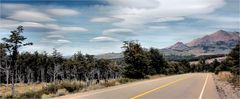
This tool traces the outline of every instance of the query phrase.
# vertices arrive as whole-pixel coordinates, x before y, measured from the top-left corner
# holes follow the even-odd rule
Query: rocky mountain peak
[[[177,42],[177,43],[169,47],[168,49],[176,50],[183,51],[184,50],[188,50],[190,48],[182,42]]]
[[[223,30],[219,30],[213,33],[214,34],[207,35],[201,38],[196,39],[186,44],[189,46],[195,46],[204,44],[209,43],[221,41],[226,41],[224,42],[232,40],[237,40],[235,41],[239,40],[239,32],[228,32]]]

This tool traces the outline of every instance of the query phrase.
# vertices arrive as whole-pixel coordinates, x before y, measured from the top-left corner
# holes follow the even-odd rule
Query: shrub
[[[59,88],[59,85],[56,83],[52,83],[43,88],[43,92],[47,94],[54,93],[56,93]]]
[[[128,83],[129,82],[133,82],[134,80],[135,79],[125,78],[122,78],[118,79],[118,82],[122,84]]]
[[[233,77],[232,73],[227,71],[223,71],[218,73],[218,78],[219,76],[220,80],[227,81]]]
[[[46,95],[48,94],[43,94],[41,97],[41,99],[47,99],[51,97],[52,96]]]
[[[240,85],[240,77],[238,75],[234,75],[232,78],[228,79],[228,83],[229,81],[234,87],[238,87],[239,89]]]
[[[40,99],[43,93],[42,91],[30,91],[32,92],[27,92],[22,94],[18,97],[16,98],[23,99],[31,99],[29,98],[34,99]]]
[[[58,89],[57,94],[56,92],[56,96],[62,96],[68,94],[68,91],[65,89]]]
[[[63,81],[63,83],[62,81],[60,85],[61,87],[62,88],[63,88],[67,90],[69,92],[74,92],[79,90],[83,88],[84,87],[82,83],[77,81]]]
[[[116,81],[108,81],[110,82],[105,82],[101,84],[106,87],[115,86],[116,85]]]

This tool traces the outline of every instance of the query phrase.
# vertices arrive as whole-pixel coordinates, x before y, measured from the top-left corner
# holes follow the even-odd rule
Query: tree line
[[[55,49],[54,50],[51,54],[49,54],[45,52],[41,53],[37,52],[37,51],[33,53],[25,52],[19,54],[15,69],[16,67],[16,71],[15,82],[18,83],[23,83],[44,82],[53,82],[57,80],[83,80],[89,82],[94,79],[107,79],[120,77],[121,73],[120,64],[121,66],[121,64],[115,61],[102,59],[97,59],[92,55],[87,55],[89,54],[84,55],[80,52],[76,53],[72,57],[68,58],[65,58],[61,55],[62,54]],[[9,60],[7,55],[1,54],[1,72],[1,83],[9,83],[10,79],[13,75],[10,72],[9,64],[7,64],[11,61]]]

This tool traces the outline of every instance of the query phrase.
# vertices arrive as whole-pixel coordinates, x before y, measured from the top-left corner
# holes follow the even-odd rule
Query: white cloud
[[[23,25],[25,27],[45,27],[45,26],[39,23],[33,22],[22,22],[11,20],[5,19],[1,19],[0,23],[0,27],[3,28],[8,28],[17,27],[19,25]]]
[[[103,31],[103,35],[107,35],[111,36],[118,35],[127,35],[127,36],[131,35],[135,35],[134,31],[130,29],[120,28],[115,28],[111,29],[108,29]]]
[[[45,38],[52,39],[63,39],[65,37],[63,35],[59,35],[55,34],[56,35],[49,35]]]
[[[57,8],[59,9],[48,9],[47,11],[48,13],[53,15],[56,16],[75,16],[80,14],[78,11],[71,9]]]
[[[81,27],[63,27],[59,28],[61,30],[59,31],[68,32],[84,32],[89,31],[85,28]]]
[[[119,18],[109,17],[94,17],[96,18],[92,18],[90,21],[90,22],[94,22],[105,23],[109,23],[122,21],[123,20]]]
[[[144,27],[144,24],[146,24],[150,22],[159,21],[164,21],[164,22],[176,20],[183,20],[182,16],[183,17],[188,17],[188,16],[204,14],[210,13],[221,7],[225,4],[224,0],[173,0],[157,0],[153,2],[158,5],[153,5],[153,3],[148,0],[141,0],[135,1],[137,0],[131,0],[131,2],[128,2],[128,0],[115,0],[111,2],[116,8],[109,13],[114,17],[123,19],[123,21],[115,23],[113,24],[116,26],[127,28],[140,28]],[[150,7],[140,6],[134,6],[139,4],[140,5],[144,4],[149,6]],[[115,2],[115,1],[119,2],[118,4],[113,2]],[[171,17],[170,18],[172,19],[165,19],[167,18]]]
[[[240,22],[240,18],[238,17],[223,16],[219,15],[199,15],[201,16],[197,15],[199,16],[193,16],[193,18],[201,19],[210,21],[221,22],[230,22],[228,23],[235,22]]]
[[[55,30],[54,28],[51,28],[46,25],[40,23],[34,22],[23,22],[11,20],[3,19],[1,19],[0,24],[0,28],[3,29],[11,30],[16,28],[16,27],[20,25],[24,26],[24,29],[28,31],[39,32],[47,32]]]
[[[63,39],[59,39],[59,41],[58,39],[56,43],[62,43],[60,44],[66,43],[70,43],[71,41]]]
[[[59,33],[67,33],[72,32],[76,33],[89,31],[88,30],[88,29],[81,27],[74,27],[64,26],[60,26],[56,24],[47,24],[35,22],[21,22],[12,20],[2,19],[1,18],[0,24],[0,28],[5,29],[14,29],[18,26],[20,25],[24,26],[25,30],[29,31],[38,32],[53,32],[54,35],[54,32]]]
[[[13,26],[17,27],[15,25],[20,22],[12,20],[4,19],[0,19],[1,20],[0,23],[0,27],[3,28],[8,28]]]
[[[217,15],[211,14],[209,15],[204,15],[196,16],[192,16],[192,18],[198,19],[209,22],[210,24],[210,22],[213,24],[208,25],[209,28],[222,29],[232,29],[239,30],[240,22],[240,17],[229,16]]]
[[[115,42],[120,40],[110,37],[106,36],[98,36],[100,37],[96,37],[90,40],[92,42]]]
[[[13,10],[18,10],[25,9],[31,7],[30,5],[24,4],[17,4],[7,3],[3,3],[5,4],[1,4],[1,8],[8,11]]]
[[[134,0],[107,0],[108,2],[115,6],[123,7],[136,8],[153,8],[158,6],[159,4],[160,3],[156,0],[136,0],[138,1]]]
[[[149,26],[150,29],[166,29],[170,27],[164,26]]]
[[[21,21],[25,21],[38,22],[45,22],[54,21],[56,20],[52,18],[46,14],[40,12],[34,11],[17,11],[17,12],[10,16],[8,18]]]
[[[50,45],[55,47],[59,47],[69,43],[70,43],[72,42],[66,39],[59,38],[55,39],[49,38],[44,38],[42,39],[41,39],[40,43],[44,44],[45,45]]]
[[[164,22],[175,21],[179,21],[184,20],[184,17],[162,17],[164,18],[159,18],[153,21],[154,22]]]

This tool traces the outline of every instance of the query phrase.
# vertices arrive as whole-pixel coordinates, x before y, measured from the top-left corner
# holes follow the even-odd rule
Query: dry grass
[[[33,91],[37,91],[42,90],[45,85],[46,87],[46,83],[34,84],[29,84],[17,83],[19,84],[15,84],[15,90],[17,95]],[[0,94],[1,92],[0,96],[5,97],[10,96],[11,94],[11,84],[7,85],[5,84],[1,86],[0,89]]]
[[[153,75],[149,76],[149,79],[154,79],[166,76],[167,75],[160,74],[156,74],[158,75]]]
[[[104,83],[101,84],[105,87],[115,86],[116,84],[116,80],[112,80]]]
[[[72,80],[57,81],[54,83],[43,83],[35,84],[37,83],[27,84],[23,84],[21,83],[15,84],[16,86],[15,88],[17,97],[20,98],[26,99],[27,98],[41,98],[45,99],[47,98],[59,96],[64,95],[70,93],[78,92],[82,92],[91,90],[100,89],[106,87],[114,86],[118,85],[132,82],[136,81],[140,81],[140,80],[125,78],[121,78],[117,79],[111,79],[106,82],[105,80],[100,80],[100,83],[96,84],[96,82],[94,82],[89,86],[88,87],[84,81]],[[11,86],[9,83],[8,88],[6,84],[2,84],[0,87],[0,98],[5,98],[11,96]],[[153,79],[158,78],[164,76],[162,75],[157,75],[153,76],[149,76],[148,80],[149,79]]]
[[[234,75],[230,72],[226,71],[221,71],[223,72],[219,72],[218,75],[217,74],[219,80],[223,81],[227,81],[233,85],[234,87],[239,88],[240,88],[240,76],[238,75]]]
[[[223,72],[219,72],[218,75],[219,80],[227,81],[233,77],[232,73],[228,71],[221,71]]]

